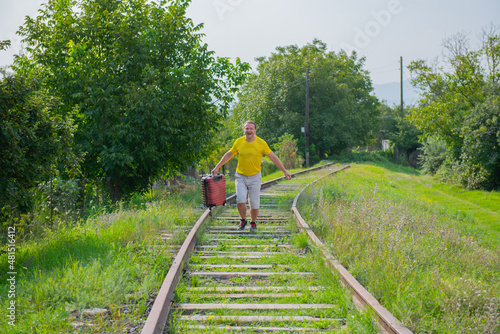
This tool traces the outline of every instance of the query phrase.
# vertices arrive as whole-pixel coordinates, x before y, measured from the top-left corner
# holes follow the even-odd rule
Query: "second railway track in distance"
[[[376,333],[380,331],[390,333],[411,333],[407,329],[399,325],[393,317],[375,301],[374,307],[372,297],[362,288],[352,286],[351,280],[358,284],[349,274],[338,274],[338,264],[325,265],[324,258],[330,256],[319,251],[312,251],[307,246],[308,238],[320,248],[313,233],[295,208],[297,194],[310,182],[335,173],[345,167],[330,165],[326,168],[314,169],[306,173],[296,173],[291,181],[271,181],[263,184],[257,232],[250,232],[248,228],[242,231],[237,229],[239,218],[236,206],[219,207],[209,214],[208,209],[197,223],[181,248],[166,278],[142,333],[259,333],[263,332],[280,333],[336,333],[347,332]],[[351,290],[358,304],[366,304],[374,310],[382,327],[375,326],[371,317],[357,309],[342,284]]]

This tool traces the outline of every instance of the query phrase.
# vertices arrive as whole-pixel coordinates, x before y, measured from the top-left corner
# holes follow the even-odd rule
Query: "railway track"
[[[315,182],[346,167],[329,165],[325,168],[317,168],[304,173],[297,173],[291,181],[279,182],[281,178],[264,183],[261,195],[261,208],[256,232],[237,230],[239,218],[235,205],[216,208],[212,213],[208,210],[200,217],[182,245],[158,294],[142,333],[227,333],[234,332],[255,333],[259,332],[292,333],[310,332],[331,333],[357,328],[364,332],[412,333],[404,327],[367,292],[333,257],[314,234],[296,208],[297,199],[307,182]],[[361,313],[346,296],[344,287],[350,288],[355,304],[373,309],[380,327],[374,330],[371,319]],[[235,202],[232,195],[227,202]],[[317,245],[309,247],[308,243]]]

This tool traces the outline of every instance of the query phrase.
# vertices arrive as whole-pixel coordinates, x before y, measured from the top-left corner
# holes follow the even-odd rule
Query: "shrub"
[[[283,164],[285,168],[290,169],[299,168],[302,164],[302,159],[298,153],[298,148],[297,139],[294,139],[293,135],[286,133],[281,137],[280,137],[278,142],[272,146],[274,153],[279,157]]]
[[[446,145],[444,141],[436,137],[430,137],[424,142],[422,147],[418,149],[424,153],[420,155],[419,160],[423,172],[427,174],[435,174],[446,159]]]
[[[54,213],[62,218],[66,218],[71,219],[79,214],[78,204],[81,203],[79,198],[81,191],[77,179],[63,180],[59,178],[54,178],[52,181],[52,186],[50,182],[43,182],[38,185],[37,193],[38,191],[39,208],[48,215],[50,213],[51,201],[52,203],[52,208]]]

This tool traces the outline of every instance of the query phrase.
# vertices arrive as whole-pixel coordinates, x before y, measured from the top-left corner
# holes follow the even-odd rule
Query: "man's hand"
[[[267,155],[270,160],[283,172],[287,180],[289,180],[291,179],[291,175],[285,168],[277,156],[272,152],[271,152]]]

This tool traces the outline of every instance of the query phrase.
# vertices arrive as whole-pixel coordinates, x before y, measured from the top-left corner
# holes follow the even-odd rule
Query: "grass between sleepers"
[[[187,275],[176,290],[176,303],[265,303],[269,304],[282,303],[336,303],[337,307],[333,309],[315,310],[314,314],[326,320],[312,323],[292,322],[276,322],[261,324],[267,326],[287,327],[294,326],[317,326],[318,330],[326,330],[326,333],[373,333],[377,332],[370,313],[360,313],[353,304],[349,296],[341,286],[338,277],[322,264],[318,254],[308,253],[302,256],[297,255],[298,248],[294,247],[290,250],[257,259],[250,259],[243,262],[247,264],[276,264],[275,268],[265,270],[277,272],[277,275],[264,279],[255,279],[248,277],[236,277],[225,280],[221,280]],[[224,293],[218,297],[203,297],[206,292],[189,291],[190,287],[207,287],[211,288],[216,286],[220,287],[249,286],[263,287],[265,292],[274,292],[268,287],[275,286],[296,287],[296,296],[290,297],[243,298],[236,301],[224,297]],[[261,311],[227,310],[222,309],[218,310],[207,311],[202,314],[213,318],[206,325],[238,325],[237,321],[228,322],[220,320],[220,316],[224,315],[243,316],[248,315],[271,316],[306,316],[311,314],[311,310],[277,310]],[[242,259],[217,258],[208,260],[193,256],[190,262],[190,270],[199,270],[210,264],[242,264]],[[177,324],[170,328],[174,333],[186,331],[185,327],[191,323],[186,322],[181,324]],[[314,270],[315,276],[305,278],[289,272],[306,272]],[[235,238],[233,244],[248,244],[244,238]],[[272,246],[275,241],[271,240],[261,240],[260,242]],[[318,291],[309,291],[308,287],[323,287]],[[210,329],[210,333],[224,333],[227,331]],[[330,322],[326,318],[341,319],[340,322]],[[199,333],[190,328],[189,333]],[[233,271],[245,271],[244,269],[238,268]],[[223,271],[232,271],[230,268]]]
[[[325,320],[307,323],[286,321],[286,322],[275,321],[260,324],[264,326],[291,327],[313,327],[324,333],[374,333],[378,331],[373,321],[373,315],[369,312],[361,312],[356,309],[349,295],[340,284],[338,275],[325,266],[319,254],[308,252],[304,255],[299,255],[298,250],[308,246],[307,235],[298,231],[295,222],[290,219],[288,221],[273,225],[290,232],[290,236],[277,239],[268,238],[250,239],[243,236],[224,236],[225,241],[214,241],[206,235],[201,236],[200,245],[216,246],[209,250],[224,251],[245,251],[234,246],[241,245],[264,245],[264,248],[251,248],[246,251],[276,251],[275,254],[255,259],[228,258],[223,256],[207,259],[202,257],[202,250],[193,255],[188,266],[191,271],[201,270],[220,271],[254,271],[253,269],[235,268],[208,268],[209,265],[220,264],[232,265],[243,264],[273,264],[273,268],[264,269],[277,273],[269,278],[236,277],[225,279],[218,279],[186,274],[176,290],[176,303],[263,303],[267,304],[286,303],[336,304],[335,309],[320,309],[311,312]],[[192,288],[204,287],[210,289],[217,287],[252,286],[261,287],[268,292],[272,292],[270,286],[296,287],[296,295],[280,297],[256,297],[257,293],[253,292],[249,297],[235,300],[225,297],[225,293],[215,295],[209,291],[201,292]],[[289,316],[312,315],[310,310],[276,310],[260,311],[215,309],[201,312],[209,318],[207,326],[219,326],[244,325],[236,321],[223,321],[221,315],[230,315],[238,317],[247,315],[272,316]],[[171,315],[170,331],[174,333],[227,333],[227,329],[218,329],[214,327],[202,330],[188,329],[188,324],[197,324],[192,322],[173,320],[181,313],[174,311]],[[284,192],[281,197],[264,198],[265,203],[279,203],[279,207],[271,210],[289,210],[291,202],[300,188],[291,193]],[[316,177],[308,175],[280,183],[284,185],[298,183],[305,185]],[[232,224],[218,218],[210,224],[217,226]],[[314,276],[298,276],[292,272],[314,272]],[[308,287],[322,287],[317,291],[310,291]],[[229,209],[234,215],[238,215],[235,209]],[[263,222],[259,226],[263,228],[267,224]],[[252,333],[253,331],[249,329],[243,333]],[[332,322],[329,318],[341,320]],[[318,171],[319,175],[326,171]]]

